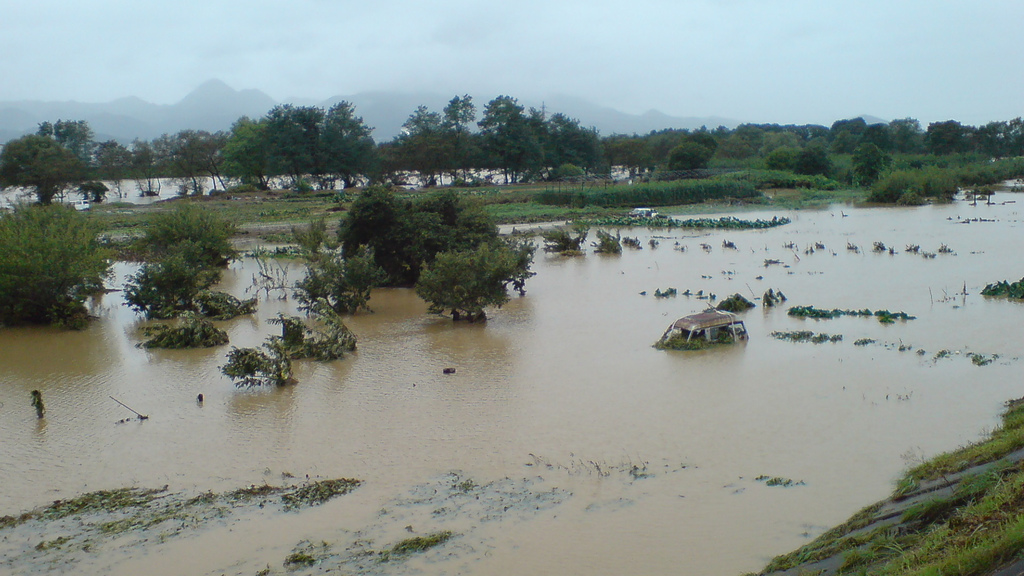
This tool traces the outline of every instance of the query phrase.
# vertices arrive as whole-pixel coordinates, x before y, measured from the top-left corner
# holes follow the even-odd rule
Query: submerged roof
[[[683,317],[677,320],[673,323],[672,328],[690,331],[700,330],[717,327],[723,327],[731,325],[743,323],[734,314],[727,312],[715,310],[709,310],[700,313]]]

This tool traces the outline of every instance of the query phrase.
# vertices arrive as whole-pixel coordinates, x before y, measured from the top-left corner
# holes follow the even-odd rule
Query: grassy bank
[[[213,210],[248,233],[273,240],[293,225],[306,223],[315,218],[324,217],[330,223],[341,219],[356,196],[355,192],[343,194],[333,192],[300,194],[292,192],[263,192],[169,200],[146,205],[113,202],[94,205],[89,214],[108,236],[131,236],[140,233],[149,217],[176,202],[199,202],[206,210]],[[621,187],[610,187],[607,192],[616,198],[613,206],[590,203],[584,206],[557,205],[541,202],[546,197],[551,196],[551,186],[532,184],[496,187],[452,189],[460,196],[480,205],[499,224],[524,223],[613,217],[622,215],[629,207],[647,205],[643,200],[648,199],[643,193],[624,205]],[[866,191],[859,189],[839,189],[831,186],[809,187],[802,184],[795,188],[765,188],[745,197],[728,197],[692,203],[660,203],[659,211],[666,214],[689,215],[757,210],[789,209],[817,209],[838,203],[854,203],[863,200]],[[429,189],[397,193],[399,199],[410,200],[433,192]],[[758,184],[779,184],[775,180],[762,176],[755,178]],[[603,188],[588,193],[595,198],[601,198]]]
[[[891,576],[927,575],[964,576],[993,574],[1010,566],[1024,568],[1024,403],[1024,399],[1009,403],[1001,425],[988,439],[936,457],[913,468],[899,481],[892,497],[862,510],[847,521],[794,552],[776,558],[759,574],[817,574],[824,575],[865,574]]]

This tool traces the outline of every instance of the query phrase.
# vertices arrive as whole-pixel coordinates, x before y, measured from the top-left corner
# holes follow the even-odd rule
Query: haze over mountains
[[[97,141],[115,139],[126,144],[136,138],[150,140],[165,133],[172,134],[185,129],[214,131],[228,130],[239,117],[260,118],[276,105],[281,104],[259,90],[236,90],[218,80],[209,80],[174,105],[158,105],[133,97],[127,97],[104,103],[21,101],[0,102],[0,143],[35,131],[41,122],[59,120],[87,120],[95,133]],[[566,96],[555,96],[542,102],[534,102],[520,99],[520,103],[528,107],[544,108],[549,114],[560,112],[578,120],[585,126],[597,128],[602,135],[644,133],[667,128],[736,127],[740,121],[718,117],[673,117],[654,110],[638,115],[600,106],[581,98]],[[286,103],[327,107],[343,100],[351,102],[367,125],[374,128],[373,136],[378,141],[388,141],[400,132],[402,125],[419,104],[439,112],[455,94],[376,92],[364,92],[347,96],[338,96],[322,101],[293,98]],[[473,95],[479,118],[485,105],[495,95],[485,96]]]

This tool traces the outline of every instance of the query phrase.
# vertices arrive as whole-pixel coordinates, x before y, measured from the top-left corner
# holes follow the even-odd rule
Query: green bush
[[[145,263],[137,273],[129,277],[124,289],[125,301],[131,308],[146,315],[147,318],[167,319],[176,316],[181,312],[195,309],[194,300],[199,292],[212,286],[219,278],[219,271],[201,267],[182,252],[168,256],[159,262]]]
[[[238,254],[230,244],[230,238],[235,232],[235,225],[225,221],[215,213],[192,203],[180,203],[169,211],[160,213],[151,218],[141,242],[142,248],[154,258],[158,259],[179,251],[192,263],[207,267],[217,267],[225,265]]]
[[[0,325],[15,324],[54,324],[83,329],[87,320],[84,301],[87,296],[102,289],[110,267],[106,252],[97,241],[97,231],[85,217],[70,208],[61,206],[35,207],[22,206],[7,214],[0,213],[0,316]]]

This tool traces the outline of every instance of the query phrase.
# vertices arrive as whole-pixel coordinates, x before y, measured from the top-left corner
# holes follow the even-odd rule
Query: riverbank
[[[939,456],[912,469],[899,482],[893,495],[862,510],[845,522],[795,551],[775,558],[758,576],[773,576],[866,574],[899,576],[915,574],[956,575],[1017,575],[1024,570],[1024,398],[1008,403],[1002,426],[986,440]]]

